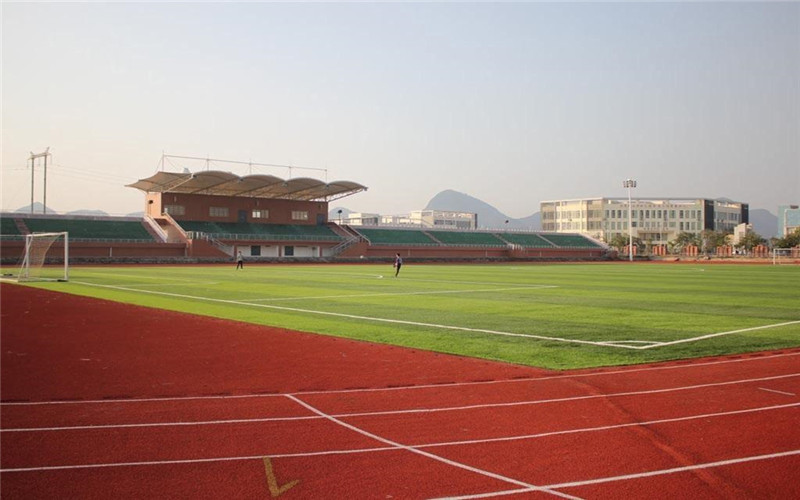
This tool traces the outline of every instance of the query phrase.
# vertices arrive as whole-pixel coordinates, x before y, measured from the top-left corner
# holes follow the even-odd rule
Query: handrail
[[[168,235],[150,215],[145,215],[144,218],[147,222],[150,228],[160,237],[162,242],[167,242],[168,238]]]

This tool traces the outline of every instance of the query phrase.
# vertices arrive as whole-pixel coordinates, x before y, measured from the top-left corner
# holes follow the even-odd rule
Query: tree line
[[[685,247],[695,246],[704,254],[710,254],[718,247],[727,245],[732,232],[705,230],[700,233],[681,232],[672,240],[667,243],[667,251],[671,254],[680,254]],[[760,245],[767,245],[773,248],[791,248],[800,246],[800,227],[782,238],[772,238],[768,240],[754,232],[749,232],[734,246],[737,250],[749,253],[756,247]],[[651,241],[646,241],[634,236],[633,243],[639,254],[649,253],[653,245]],[[629,242],[629,236],[617,234],[607,243],[612,247],[621,249],[627,246]]]

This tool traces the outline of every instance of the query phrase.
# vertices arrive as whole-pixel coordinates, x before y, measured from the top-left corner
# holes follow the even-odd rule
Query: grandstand
[[[248,260],[305,260],[390,259],[398,252],[406,259],[427,260],[592,259],[603,258],[608,249],[583,235],[437,228],[366,227],[336,224],[328,220],[329,201],[363,191],[366,187],[350,181],[325,182],[307,178],[284,179],[263,175],[237,176],[227,172],[215,171],[171,173],[161,171],[130,186],[145,193],[144,217],[108,217],[10,213],[0,214],[3,263],[15,263],[23,251],[24,235],[36,232],[69,232],[70,259],[77,262],[154,261],[231,262],[240,251]]]

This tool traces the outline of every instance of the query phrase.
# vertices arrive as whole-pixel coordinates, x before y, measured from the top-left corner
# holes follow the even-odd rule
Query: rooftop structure
[[[323,201],[328,202],[367,190],[366,186],[350,181],[326,182],[310,178],[295,178],[286,180],[272,175],[249,175],[242,177],[225,171],[206,171],[194,173],[189,172],[177,173],[160,171],[150,177],[138,181],[127,186],[149,193],[169,193],[192,194],[271,199],[310,201]]]

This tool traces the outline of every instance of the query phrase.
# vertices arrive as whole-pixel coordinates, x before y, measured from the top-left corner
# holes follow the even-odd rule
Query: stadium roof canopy
[[[250,175],[242,177],[225,171],[205,171],[197,173],[175,173],[160,171],[152,176],[127,185],[148,193],[171,193],[196,194],[273,199],[282,199],[308,201],[333,201],[368,189],[364,186],[350,181],[326,182],[310,178],[297,178],[285,180],[271,175]]]

